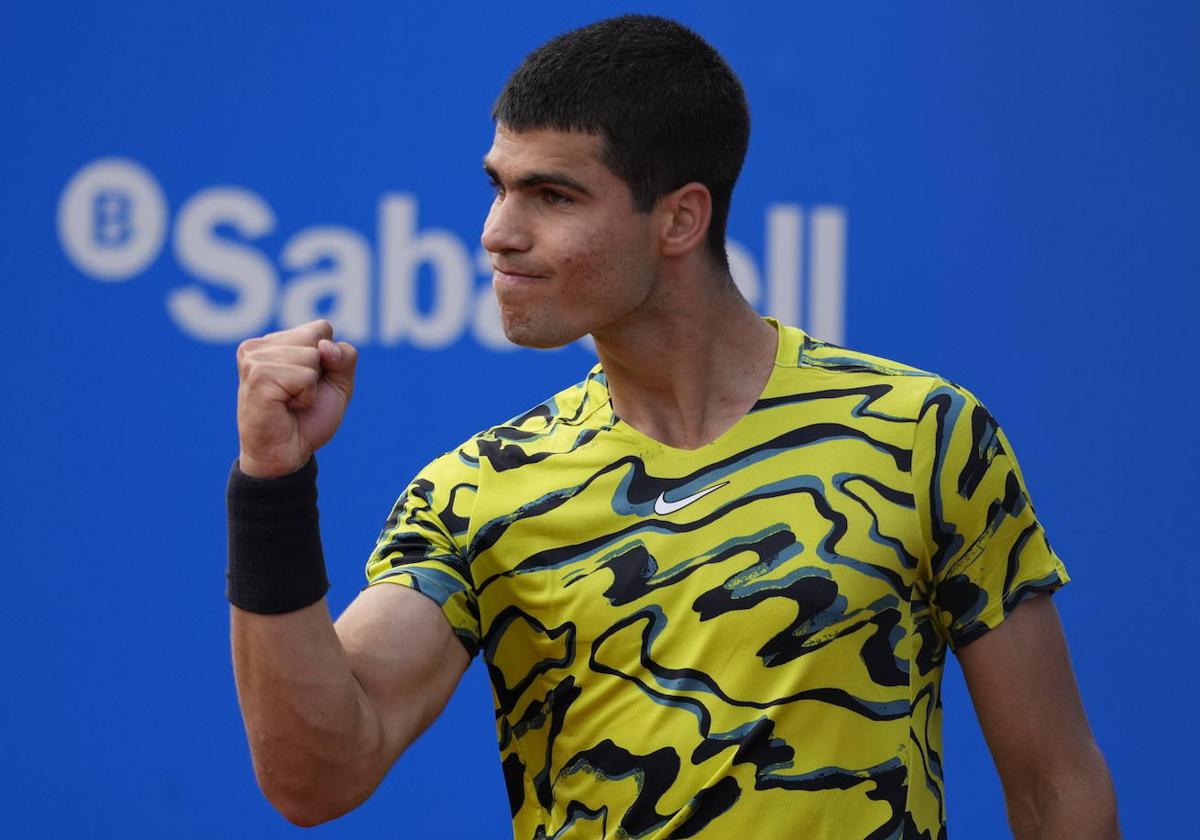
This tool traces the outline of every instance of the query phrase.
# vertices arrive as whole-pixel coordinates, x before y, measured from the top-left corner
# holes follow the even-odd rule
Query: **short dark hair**
[[[648,213],[660,197],[692,181],[706,185],[714,202],[706,246],[719,265],[727,268],[725,233],[732,191],[748,147],[750,125],[749,110],[741,83],[720,54],[700,36],[676,22],[656,16],[628,15],[605,20],[560,35],[529,54],[508,80],[491,114],[496,123],[514,131],[549,129],[599,134],[603,141],[602,161],[630,187],[637,210]]]

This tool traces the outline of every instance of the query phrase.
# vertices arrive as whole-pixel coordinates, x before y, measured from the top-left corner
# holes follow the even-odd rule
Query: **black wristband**
[[[319,530],[315,458],[311,458],[299,471],[277,478],[258,478],[243,474],[235,460],[227,485],[228,545],[227,596],[231,604],[250,612],[272,614],[290,612],[310,605],[321,599],[329,588]]]

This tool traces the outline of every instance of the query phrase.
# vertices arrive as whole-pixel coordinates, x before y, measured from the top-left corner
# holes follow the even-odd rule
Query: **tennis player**
[[[356,351],[323,320],[248,341],[238,349],[240,454],[229,481],[229,592],[236,679],[257,777],[267,797],[290,821],[307,826],[332,819],[363,803],[405,750],[440,713],[473,656],[486,661],[494,691],[500,755],[516,838],[945,838],[946,820],[941,734],[941,679],[948,650],[958,657],[999,773],[1013,832],[1018,838],[1114,838],[1118,833],[1111,780],[1085,718],[1051,594],[1069,580],[1034,511],[1010,444],[990,413],[968,390],[929,372],[833,345],[756,314],[734,287],[725,256],[725,221],[750,134],[743,87],[721,57],[698,35],[664,18],[626,15],[564,34],[530,54],[509,80],[495,105],[496,136],[483,165],[496,193],[482,233],[507,337],[529,347],[557,347],[591,334],[600,361],[581,381],[431,461],[400,494],[367,564],[368,584],[336,623],[331,620],[317,515],[315,454],[336,432],[353,389]],[[459,392],[451,387],[433,410],[454,411]]]

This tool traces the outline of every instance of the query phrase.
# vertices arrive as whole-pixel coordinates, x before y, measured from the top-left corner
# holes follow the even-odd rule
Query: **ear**
[[[703,248],[712,216],[712,197],[707,187],[697,182],[691,182],[659,199],[656,210],[662,215],[659,240],[660,254],[671,257],[682,256],[698,248]]]

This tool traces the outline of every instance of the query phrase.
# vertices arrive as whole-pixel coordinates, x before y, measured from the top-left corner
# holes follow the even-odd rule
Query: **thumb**
[[[345,394],[348,399],[353,390],[353,385],[358,353],[354,346],[345,341],[335,342],[328,340],[321,340],[318,345],[324,377],[330,384],[336,387]]]

